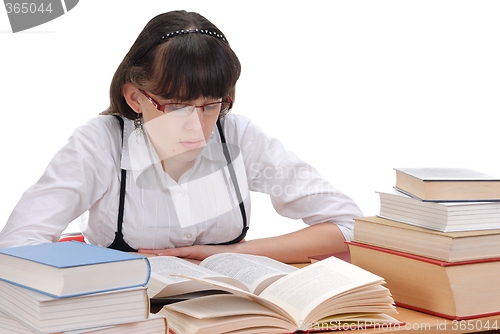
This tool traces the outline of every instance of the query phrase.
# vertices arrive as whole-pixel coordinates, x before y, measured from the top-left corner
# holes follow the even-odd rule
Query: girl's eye
[[[220,111],[221,103],[219,103],[215,102],[204,106],[204,110],[206,114]]]
[[[189,107],[189,105],[183,104],[167,104],[165,107],[165,113],[174,112],[184,109]]]
[[[171,104],[168,106],[172,109],[170,110],[177,110],[182,109],[188,107],[187,105],[183,104]]]

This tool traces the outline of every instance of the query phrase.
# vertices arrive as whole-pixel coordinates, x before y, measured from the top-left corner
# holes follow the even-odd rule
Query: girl
[[[278,140],[266,136],[261,129],[244,116],[228,114],[235,100],[235,86],[240,74],[240,63],[225,37],[217,27],[196,12],[174,11],[158,15],[147,24],[117,69],[111,83],[109,109],[77,129],[67,143],[55,156],[38,182],[25,192],[0,235],[0,248],[30,244],[56,242],[69,223],[85,213],[80,228],[87,242],[105,247],[151,254],[170,255],[199,260],[217,252],[240,252],[268,256],[287,263],[309,261],[307,256],[346,251],[344,241],[352,238],[353,218],[362,214],[354,202],[322,179],[316,170],[286,150]],[[242,242],[249,226],[250,212],[250,190],[269,194],[274,207],[283,216],[302,220],[309,226],[299,231],[279,236]]]

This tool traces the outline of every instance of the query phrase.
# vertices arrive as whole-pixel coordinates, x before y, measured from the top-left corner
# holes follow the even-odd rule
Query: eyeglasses
[[[232,100],[229,95],[225,98],[229,101],[221,101],[213,102],[199,106],[179,103],[168,103],[161,105],[144,91],[141,89],[138,90],[154,105],[156,109],[166,114],[181,117],[189,116],[196,108],[201,108],[204,115],[210,116],[217,115],[222,112],[225,112],[232,108]]]

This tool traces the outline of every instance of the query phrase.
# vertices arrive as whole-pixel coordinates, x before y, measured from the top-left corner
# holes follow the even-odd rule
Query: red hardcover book
[[[500,275],[500,258],[481,259],[457,262],[447,262],[357,242],[348,242],[350,250],[352,264],[360,267],[384,278],[395,301],[396,305],[454,320],[472,319],[500,314],[500,289],[498,284]]]

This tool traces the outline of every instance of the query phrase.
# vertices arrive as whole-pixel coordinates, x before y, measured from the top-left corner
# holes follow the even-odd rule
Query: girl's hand
[[[225,252],[229,252],[233,251],[230,245],[226,246],[198,245],[182,247],[177,248],[165,249],[157,249],[153,250],[149,249],[138,249],[139,254],[162,256],[174,256],[189,259],[201,261],[207,257],[214,254]]]

